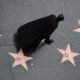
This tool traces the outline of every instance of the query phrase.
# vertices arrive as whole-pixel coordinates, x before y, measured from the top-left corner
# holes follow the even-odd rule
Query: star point
[[[79,32],[80,32],[80,28],[78,28],[72,31]],[[80,27],[80,20],[78,18],[78,24]]]
[[[9,55],[15,59],[14,64],[12,66],[13,68],[19,65],[21,65],[23,67],[27,70],[28,70],[28,67],[26,63],[27,62],[32,59],[34,58],[30,57],[24,56],[22,49],[21,48],[17,54],[13,53],[9,53]]]
[[[72,31],[79,32],[80,32],[80,28],[78,28]]]
[[[80,55],[79,53],[75,53],[71,51],[70,45],[68,43],[66,50],[60,49],[56,49],[63,55],[63,59],[62,57],[61,63],[66,62],[64,61],[69,61],[75,66],[76,66],[74,58],[75,58],[75,57]]]

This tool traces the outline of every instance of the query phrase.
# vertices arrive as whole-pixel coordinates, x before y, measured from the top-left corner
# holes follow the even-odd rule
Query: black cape
[[[24,49],[25,47],[26,51],[28,49],[34,48],[35,46],[39,46],[38,45],[42,39],[45,39],[52,34],[52,33],[58,26],[58,22],[59,22],[57,17],[54,15],[49,15],[51,16],[44,17],[33,21],[23,25],[22,26],[18,28],[17,35],[17,42],[19,46],[19,47]]]

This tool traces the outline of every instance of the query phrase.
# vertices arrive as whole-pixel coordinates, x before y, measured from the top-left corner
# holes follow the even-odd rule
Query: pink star
[[[28,70],[28,68],[26,64],[26,62],[27,62],[32,59],[32,57],[28,57],[23,55],[23,52],[21,48],[19,52],[18,53],[18,54],[13,53],[9,53],[10,57],[11,55],[15,60],[13,65],[11,66],[14,67],[18,65],[21,65],[23,67],[27,70]]]
[[[80,28],[78,28],[72,31],[79,32],[80,32]],[[80,27],[80,20],[78,18],[78,24]]]
[[[57,49],[63,56],[62,61],[61,59],[61,63],[65,62],[66,61],[70,61],[75,67],[76,65],[74,59],[76,56],[80,55],[80,54],[72,52],[69,44],[68,43],[66,50],[61,49]]]

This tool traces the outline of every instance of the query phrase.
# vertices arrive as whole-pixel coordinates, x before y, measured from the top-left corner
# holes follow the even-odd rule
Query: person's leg
[[[54,40],[50,39],[50,36],[47,36],[45,39],[45,43],[47,44],[51,44]]]

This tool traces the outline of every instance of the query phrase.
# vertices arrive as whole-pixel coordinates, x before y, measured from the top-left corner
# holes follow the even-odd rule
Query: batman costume
[[[45,39],[44,43],[45,41],[46,44],[50,44],[54,41],[50,39],[50,36],[55,30],[58,26],[58,23],[63,20],[64,20],[64,18],[63,14],[61,14],[57,17],[54,15],[50,15],[46,17],[41,18],[27,23],[18,28],[15,38],[16,46],[17,44],[18,49],[22,48],[23,50],[24,51],[31,50],[35,51],[41,41],[41,40]]]

